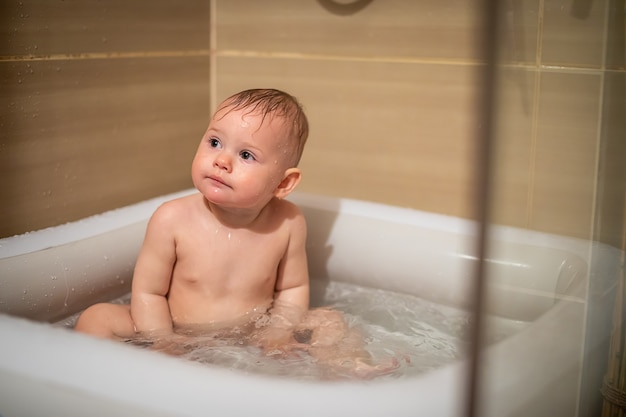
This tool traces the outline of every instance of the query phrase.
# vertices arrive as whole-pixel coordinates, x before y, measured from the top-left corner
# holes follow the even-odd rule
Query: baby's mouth
[[[209,179],[214,183],[230,188],[232,188],[231,186],[224,181],[221,177],[213,175],[212,175],[207,178]]]

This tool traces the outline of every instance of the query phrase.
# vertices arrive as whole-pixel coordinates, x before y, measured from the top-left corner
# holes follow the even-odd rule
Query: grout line
[[[531,139],[529,156],[527,202],[526,205],[526,212],[525,227],[530,229],[533,221],[533,212],[536,176],[537,154],[537,142],[539,113],[540,95],[542,72],[542,54],[543,34],[544,12],[544,0],[540,0],[538,7],[537,38],[536,45],[535,68],[537,69],[535,72],[533,92],[533,106],[531,122]]]
[[[251,57],[262,58],[293,59],[334,61],[361,62],[407,63],[436,64],[450,65],[471,66],[485,65],[477,61],[456,59],[430,58],[401,57],[383,56],[377,56],[373,57],[321,54],[310,54],[287,52],[254,51],[236,50],[216,50],[217,56],[228,57],[242,57],[247,58]]]
[[[207,56],[211,58],[211,70],[215,73],[218,57],[266,58],[273,59],[292,59],[347,62],[397,63],[435,65],[480,66],[485,64],[476,60],[450,59],[443,58],[376,56],[372,57],[320,54],[309,54],[285,52],[252,51],[240,50],[217,50],[217,32],[213,21],[211,22],[210,49],[177,51],[131,52],[93,52],[81,53],[37,55],[12,55],[0,56],[0,62],[43,61],[104,59],[151,58],[185,57],[192,56]],[[499,64],[504,68],[534,69],[546,72],[562,72],[597,75],[603,72],[612,72],[623,73],[624,69],[607,69],[599,68],[533,64],[520,62],[514,63]],[[218,80],[212,80],[216,84]]]
[[[531,122],[531,130],[528,175],[528,183],[525,228],[532,228],[535,187],[537,162],[538,134],[538,127],[540,100],[541,80],[541,71],[536,71],[534,80],[533,97],[533,108]]]
[[[206,49],[200,50],[172,51],[138,52],[98,52],[67,54],[31,55],[22,55],[0,56],[0,62],[31,61],[45,61],[74,60],[105,59],[147,58],[160,58],[175,57],[198,56],[210,56],[210,50]]]
[[[210,45],[209,72],[210,70],[209,79],[209,114],[212,115],[217,107],[217,57],[216,53],[217,49],[217,0],[210,0],[209,45]]]
[[[603,204],[598,199],[602,197],[602,189],[604,185],[600,183],[601,179],[600,174],[603,145],[602,136],[605,91],[605,75],[606,71],[602,71],[600,75],[600,93],[597,120],[596,141],[594,168],[595,179],[594,183],[591,212],[591,221],[589,233],[590,239],[601,240],[601,236],[595,234],[601,232],[600,227],[600,220],[597,212],[601,211],[598,206]],[[602,64],[605,70],[608,53],[608,41],[609,35],[610,17],[609,13],[611,9],[610,5],[607,5],[604,17],[603,34]]]
[[[217,56],[222,57],[260,58],[279,59],[292,59],[357,62],[401,63],[414,64],[439,65],[476,66],[484,65],[484,63],[476,60],[470,60],[447,58],[411,57],[375,56],[371,57],[363,56],[334,55],[326,54],[310,54],[287,52],[253,51],[245,50],[215,50]],[[507,68],[533,69],[548,72],[569,72],[585,74],[599,74],[603,68],[575,66],[543,65],[539,63],[532,64],[520,62],[512,63],[499,64],[500,67]]]

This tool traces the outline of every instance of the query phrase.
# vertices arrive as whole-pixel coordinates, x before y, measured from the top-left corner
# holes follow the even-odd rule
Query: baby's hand
[[[125,342],[129,344],[148,348],[152,350],[168,354],[174,356],[179,356],[189,352],[189,344],[190,338],[186,336],[174,333],[160,333],[158,334],[142,333],[131,339],[125,340]]]
[[[253,337],[253,343],[262,349],[264,354],[268,356],[287,357],[292,356],[295,350],[300,350],[309,346],[296,341],[293,337],[293,329],[291,328],[270,325],[259,330]]]

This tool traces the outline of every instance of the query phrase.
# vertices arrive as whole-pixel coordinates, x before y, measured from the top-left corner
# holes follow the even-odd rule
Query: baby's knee
[[[74,330],[100,337],[109,338],[117,336],[120,337],[131,337],[134,333],[134,326],[130,314],[129,306],[123,305],[118,305],[103,303],[98,303],[87,308],[79,317]]]

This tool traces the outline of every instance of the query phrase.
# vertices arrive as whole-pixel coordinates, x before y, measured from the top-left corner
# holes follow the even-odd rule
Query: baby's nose
[[[216,158],[214,162],[214,166],[218,167],[220,169],[225,170],[228,172],[230,172],[232,168],[232,161],[230,157],[224,152],[221,152]]]

